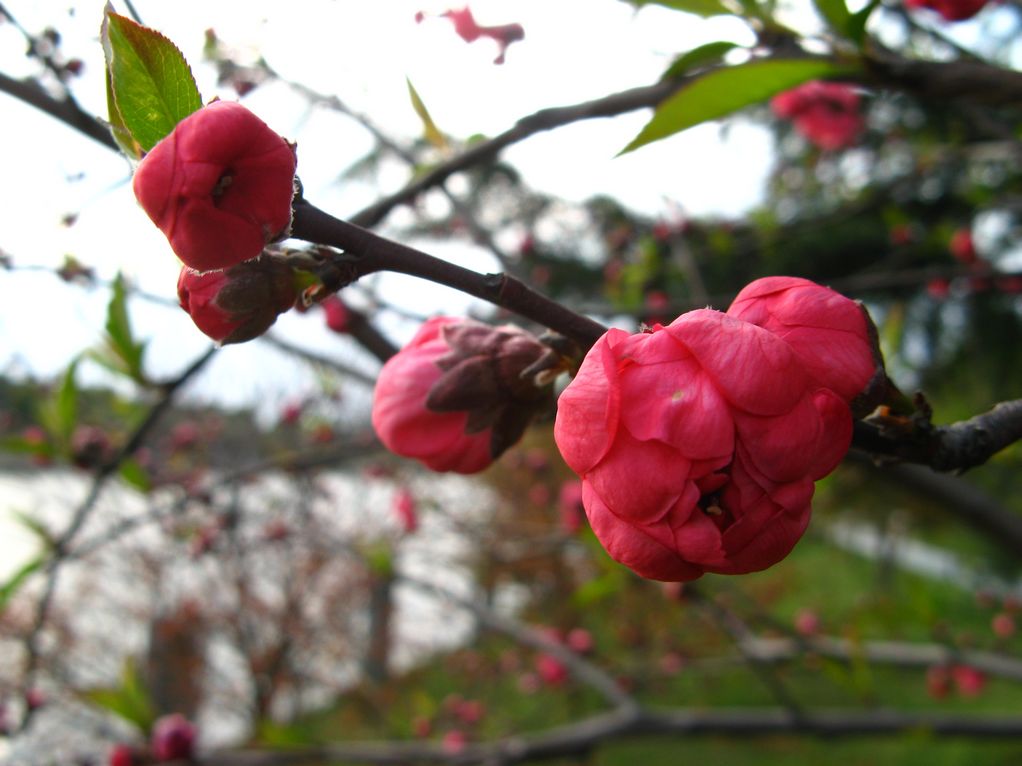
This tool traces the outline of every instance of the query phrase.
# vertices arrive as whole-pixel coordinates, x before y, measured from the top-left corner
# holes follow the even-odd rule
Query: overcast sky
[[[497,47],[490,39],[464,44],[447,21],[433,17],[416,25],[415,11],[435,13],[460,5],[410,0],[309,0],[294,2],[216,2],[135,0],[144,22],[169,36],[191,61],[203,97],[237,98],[230,89],[217,89],[213,69],[201,61],[204,30],[210,28],[243,59],[263,55],[283,76],[342,99],[402,140],[416,136],[422,127],[409,102],[404,78],[411,78],[441,129],[456,137],[501,132],[520,117],[544,107],[568,104],[655,81],[675,54],[713,39],[751,42],[744,26],[732,19],[704,20],[650,6],[638,12],[620,0],[481,0],[471,3],[480,24],[522,23],[527,37],[509,48],[504,66],[493,65]],[[121,270],[148,291],[172,297],[179,265],[164,239],[134,202],[128,182],[131,168],[124,159],[4,94],[0,96],[4,117],[5,183],[0,184],[0,247],[20,265],[58,266],[66,253],[75,255],[108,279]],[[724,141],[719,126],[707,125],[617,159],[615,155],[649,118],[644,111],[612,120],[597,120],[533,137],[505,153],[532,187],[576,201],[604,192],[643,212],[660,216],[679,209],[693,215],[741,213],[759,200],[771,157],[767,131],[740,119]],[[0,273],[0,368],[46,377],[54,374],[100,334],[107,292],[69,288],[45,274]],[[352,121],[321,109],[308,110],[303,100],[282,84],[258,89],[244,101],[278,132],[298,142],[299,171],[311,201],[339,215],[349,214],[374,200],[374,192],[358,184],[337,184],[337,175],[372,146],[369,135]],[[104,0],[73,3],[73,16],[64,4],[17,0],[4,3],[21,24],[34,33],[51,23],[63,33],[65,52],[86,62],[75,92],[86,110],[103,115],[102,55],[97,37]],[[293,364],[283,364],[262,343],[227,348],[196,389],[227,402],[279,401],[314,381]],[[170,375],[205,348],[206,341],[182,311],[132,303],[140,334],[151,339],[150,366],[156,374]],[[393,294],[419,314],[454,310],[466,302],[448,291],[396,277],[388,281]],[[288,316],[278,322],[279,330],[297,341],[332,352],[344,341],[324,331],[319,316]],[[23,57],[24,41],[11,24],[0,24],[0,70],[16,76],[32,74],[34,65]],[[419,242],[426,249],[483,271],[496,268],[485,253],[455,242]],[[392,191],[407,182],[403,172],[385,180]],[[78,215],[73,227],[60,224],[69,212]]]

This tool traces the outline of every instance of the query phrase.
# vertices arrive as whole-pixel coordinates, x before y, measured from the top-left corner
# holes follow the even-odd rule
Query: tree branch
[[[325,269],[321,276],[329,289],[338,289],[365,275],[380,271],[392,271],[419,277],[448,286],[505,308],[555,331],[576,342],[586,350],[607,331],[602,324],[576,313],[549,299],[507,274],[480,274],[434,257],[410,247],[384,238],[354,224],[334,218],[303,200],[295,203],[291,236],[309,242],[343,249],[345,253],[324,263]]]

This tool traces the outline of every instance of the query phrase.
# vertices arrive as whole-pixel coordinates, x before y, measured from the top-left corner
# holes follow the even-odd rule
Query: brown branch
[[[0,72],[0,91],[20,100],[61,121],[88,137],[115,151],[120,151],[108,128],[95,117],[82,110],[72,98],[58,99],[49,94],[41,85],[31,80],[18,80]]]
[[[1022,102],[1022,72],[973,60],[959,60],[944,62],[906,59],[888,50],[877,48],[864,59],[869,71],[864,83],[877,86],[899,88],[928,99],[969,101],[991,106],[1013,106]]]
[[[450,287],[498,305],[551,329],[574,341],[584,348],[588,348],[606,332],[606,328],[597,322],[574,312],[533,290],[520,281],[506,274],[481,274],[434,257],[410,247],[379,236],[359,226],[333,217],[300,199],[295,206],[291,236],[313,243],[339,248],[346,251],[325,262],[321,277],[328,288],[338,289],[365,275],[381,271],[390,271],[412,275]]]
[[[881,460],[905,461],[929,466],[939,471],[963,471],[982,464],[999,451],[1022,438],[1022,399],[1000,402],[987,412],[963,421],[936,427],[906,421],[892,424],[884,421],[857,421],[852,445]]]

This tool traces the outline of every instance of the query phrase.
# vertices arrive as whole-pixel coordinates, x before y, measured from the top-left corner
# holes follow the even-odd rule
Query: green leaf
[[[202,106],[202,100],[187,62],[177,47],[163,35],[113,12],[108,5],[101,30],[101,35],[114,108],[110,115],[110,124],[126,130],[143,151],[148,151],[173,130],[177,123]]]
[[[106,325],[106,346],[114,360],[97,357],[99,361],[110,369],[126,374],[134,380],[144,385],[146,381],[142,365],[145,348],[145,344],[134,339],[127,307],[127,292],[122,274],[118,274],[112,284],[111,298],[108,304]]]
[[[438,148],[446,148],[447,144],[447,140],[445,136],[439,129],[433,120],[420,96],[410,80],[406,78],[407,85],[413,108],[423,124],[425,137],[429,143]]]
[[[126,459],[121,463],[119,471],[121,477],[126,483],[144,493],[149,492],[151,488],[151,483],[149,474],[143,466],[134,460]]]
[[[75,379],[79,359],[77,358],[71,362],[62,379],[60,386],[46,402],[41,406],[39,413],[39,421],[46,431],[61,445],[65,447],[69,445],[72,434],[77,423],[78,409],[78,391]]]
[[[776,94],[811,80],[851,74],[859,70],[855,66],[814,59],[757,61],[710,72],[663,102],[656,110],[652,118],[633,141],[622,150],[623,154],[701,123],[725,117],[745,107],[765,101]]]
[[[880,0],[871,0],[868,4],[859,11],[851,15],[846,26],[846,32],[849,38],[853,40],[857,45],[862,46],[865,38],[866,26],[871,15],[881,4]]]
[[[687,52],[676,58],[664,73],[661,79],[670,79],[679,77],[694,69],[707,65],[719,63],[728,52],[738,47],[737,44],[725,41],[717,41],[702,45]]]
[[[114,99],[110,70],[107,68],[105,73],[106,91],[108,115],[108,122],[111,133],[116,143],[129,158],[137,160],[142,158],[143,150],[126,126]]]
[[[91,703],[114,713],[124,719],[135,724],[144,731],[148,731],[156,718],[148,694],[135,663],[129,659],[125,663],[122,673],[120,685],[116,687],[91,689],[82,692],[82,696]]]
[[[0,587],[0,611],[4,610],[10,600],[33,574],[43,568],[47,560],[47,555],[41,555],[36,558],[31,560],[20,568],[4,583]]]
[[[821,16],[825,20],[832,30],[842,35],[847,34],[848,25],[851,15],[844,1],[845,0],[813,0],[814,5]]]
[[[11,512],[14,521],[32,534],[39,540],[46,550],[51,550],[54,543],[54,539],[50,530],[44,523],[27,513],[15,510]]]
[[[709,17],[721,15],[733,15],[734,11],[718,0],[633,0],[637,5],[642,6],[652,4],[660,5],[677,10],[694,14],[704,17]]]

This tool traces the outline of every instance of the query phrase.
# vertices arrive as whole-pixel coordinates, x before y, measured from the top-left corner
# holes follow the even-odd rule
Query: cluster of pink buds
[[[187,116],[143,158],[134,175],[133,188],[139,203],[166,237],[184,265],[178,284],[180,303],[203,332],[220,343],[242,342],[262,333],[295,302],[298,292],[289,267],[261,256],[266,245],[287,236],[290,230],[296,161],[295,148],[240,103],[217,101]]]
[[[797,130],[819,148],[830,151],[842,149],[854,144],[864,128],[864,121],[860,111],[860,97],[856,90],[847,84],[818,81],[813,81],[779,94],[771,100],[771,109],[779,117],[791,120]]]

